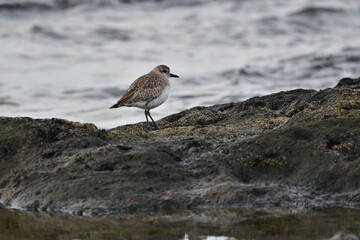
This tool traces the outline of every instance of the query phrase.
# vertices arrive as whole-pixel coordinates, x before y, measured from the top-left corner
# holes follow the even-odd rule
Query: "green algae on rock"
[[[341,79],[336,87],[318,91],[300,89],[277,93],[262,97],[255,97],[243,102],[222,104],[209,107],[195,107],[167,117],[157,122],[162,130],[150,131],[144,123],[122,126],[107,131],[98,129],[92,124],[81,124],[59,119],[0,118],[0,182],[1,202],[7,206],[38,211],[65,212],[81,215],[97,215],[122,212],[175,209],[215,208],[265,206],[291,206],[295,205],[310,206],[352,205],[360,203],[360,79]]]

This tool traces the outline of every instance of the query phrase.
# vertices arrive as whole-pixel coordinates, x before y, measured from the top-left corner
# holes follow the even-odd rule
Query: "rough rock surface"
[[[300,89],[252,98],[243,102],[222,104],[209,107],[196,107],[167,117],[157,122],[162,130],[149,130],[144,123],[122,126],[108,130],[99,130],[92,124],[81,124],[59,119],[0,118],[0,201],[6,206],[40,211],[65,212],[81,215],[90,215],[149,210],[242,207],[273,206],[294,206],[355,205],[360,203],[360,79],[341,79],[336,87],[318,91]]]

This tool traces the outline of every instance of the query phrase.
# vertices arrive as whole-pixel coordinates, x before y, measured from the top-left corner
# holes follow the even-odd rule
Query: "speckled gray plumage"
[[[163,65],[159,65],[146,75],[140,77],[132,83],[120,99],[112,106],[109,108],[118,108],[122,106],[133,107],[141,108],[145,110],[146,121],[150,124],[148,117],[150,118],[154,126],[154,129],[159,129],[156,123],[150,114],[150,110],[160,105],[165,102],[168,97],[170,88],[169,79],[171,77],[179,78],[179,76],[171,73],[169,67]]]
[[[163,69],[167,69],[169,73],[170,72],[169,68],[164,65],[160,65],[155,67],[151,72],[138,78],[138,79],[133,82],[123,95],[112,108],[116,108],[124,106],[138,102],[149,102],[159,97],[166,87],[170,86],[168,78],[158,73]]]
[[[117,102],[118,107],[133,103],[140,102],[144,102],[142,101],[148,102],[155,99],[160,96],[165,87],[169,86],[169,80],[160,76],[157,74],[150,73],[140,77],[132,83],[129,88]]]

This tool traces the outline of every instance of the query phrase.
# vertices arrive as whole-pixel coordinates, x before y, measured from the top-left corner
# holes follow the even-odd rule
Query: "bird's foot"
[[[160,129],[156,123],[154,123],[153,130],[160,130]]]
[[[144,126],[149,130],[160,130],[159,126],[155,123],[153,124],[149,122]]]

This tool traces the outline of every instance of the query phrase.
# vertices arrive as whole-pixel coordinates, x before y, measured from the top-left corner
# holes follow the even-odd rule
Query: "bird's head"
[[[176,75],[171,73],[169,67],[165,65],[160,65],[156,67],[150,72],[153,72],[157,74],[159,74],[167,78],[174,77],[174,78],[178,78],[179,76]]]

